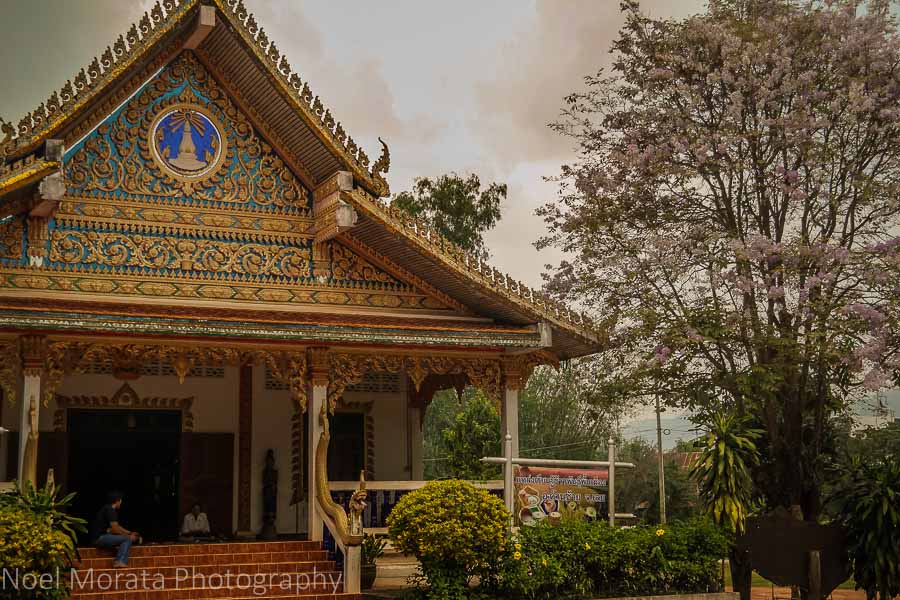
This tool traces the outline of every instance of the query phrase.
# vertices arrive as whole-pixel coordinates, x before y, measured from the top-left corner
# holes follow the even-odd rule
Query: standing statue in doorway
[[[266,454],[265,465],[263,472],[263,528],[259,535],[260,539],[269,541],[277,539],[277,532],[275,524],[277,513],[278,472],[275,468],[275,459],[273,450],[269,449]]]

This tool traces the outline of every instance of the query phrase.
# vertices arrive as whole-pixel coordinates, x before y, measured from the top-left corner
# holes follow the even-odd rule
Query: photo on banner
[[[606,469],[590,470],[517,466],[514,473],[515,507],[516,524],[528,526],[535,525],[546,519],[553,523],[566,519],[575,518],[591,521],[608,518],[608,473]]]

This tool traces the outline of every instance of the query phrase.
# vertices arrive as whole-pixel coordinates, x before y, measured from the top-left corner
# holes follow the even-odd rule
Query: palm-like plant
[[[0,494],[0,504],[17,504],[37,515],[47,517],[53,529],[63,533],[68,537],[72,544],[70,551],[74,551],[77,535],[86,531],[86,520],[68,514],[68,510],[74,497],[74,492],[60,498],[60,488],[51,480],[49,479],[43,488],[38,488],[32,482],[27,482],[21,487],[17,482],[13,491],[5,494]]]
[[[853,560],[853,573],[857,589],[864,589],[869,600],[879,597],[886,600],[900,594],[900,458],[889,456],[879,460],[864,460],[854,455],[844,468],[830,500],[838,521],[844,526],[850,555]]]
[[[702,439],[703,449],[700,457],[692,469],[691,475],[698,485],[701,504],[717,523],[738,534],[744,532],[744,525],[754,494],[750,468],[759,463],[759,452],[755,442],[762,435],[762,431],[748,426],[748,421],[734,413],[719,412],[711,414],[706,424],[708,432]]]

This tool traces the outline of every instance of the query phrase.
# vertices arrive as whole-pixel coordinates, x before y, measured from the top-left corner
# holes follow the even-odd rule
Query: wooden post
[[[238,520],[237,527],[238,531],[246,535],[251,534],[252,474],[252,413],[253,365],[241,365],[239,369],[239,416],[238,449]]]
[[[608,460],[609,464],[608,471],[608,516],[610,525],[615,527],[615,480],[616,454],[616,447],[614,438],[612,436],[608,438]]]

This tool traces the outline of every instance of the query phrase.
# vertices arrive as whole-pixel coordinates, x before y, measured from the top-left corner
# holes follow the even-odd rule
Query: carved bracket
[[[345,353],[333,353],[331,359],[330,379],[328,394],[328,408],[332,413],[347,386],[360,383],[368,371],[399,373],[404,371],[413,383],[417,392],[421,390],[423,382],[430,374],[445,375],[464,375],[470,384],[479,388],[499,406],[501,395],[501,365],[498,359],[458,357],[454,356],[410,356],[383,354],[375,355]]]

